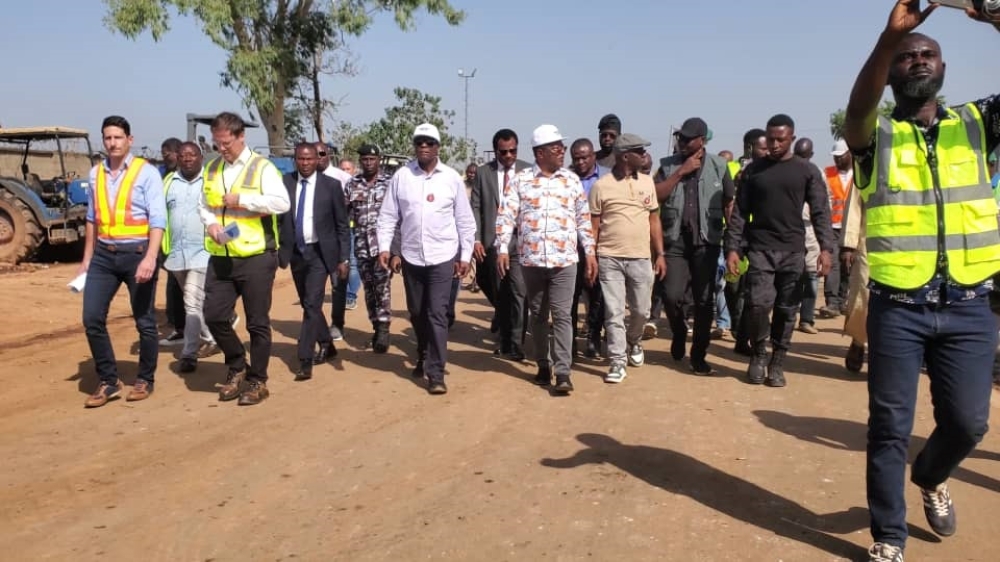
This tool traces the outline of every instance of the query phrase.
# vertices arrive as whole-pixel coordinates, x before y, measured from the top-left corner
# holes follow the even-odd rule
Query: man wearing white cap
[[[468,272],[474,243],[476,226],[462,176],[455,170],[439,161],[440,133],[433,124],[424,123],[415,128],[413,138],[416,158],[397,170],[393,176],[378,215],[377,230],[380,267],[389,268],[390,249],[397,227],[402,235],[400,251],[407,303],[418,345],[416,365],[412,373],[414,377],[427,377],[429,394],[443,394],[448,391],[443,379],[447,356],[448,312],[453,280],[464,278]]]
[[[824,171],[830,199],[831,211],[831,222],[837,245],[836,251],[843,247],[844,231],[842,227],[846,204],[850,192],[853,187],[853,160],[846,141],[838,139],[831,150],[835,165],[826,167]],[[825,280],[824,291],[826,306],[818,311],[821,318],[832,318],[839,316],[844,310],[850,278],[850,269],[842,265],[840,259],[833,259],[830,271]]]
[[[555,392],[564,394],[574,390],[569,376],[572,360],[573,327],[570,314],[579,259],[578,244],[584,249],[587,284],[592,285],[597,275],[597,267],[589,206],[579,177],[563,166],[566,148],[563,137],[554,125],[542,125],[534,130],[532,140],[535,165],[516,174],[504,191],[496,225],[499,275],[503,277],[509,268],[510,260],[508,245],[516,228],[521,263],[533,320],[532,334],[538,369],[534,382],[542,386],[551,386],[553,370],[556,378]],[[549,322],[550,311],[554,333],[550,351]]]

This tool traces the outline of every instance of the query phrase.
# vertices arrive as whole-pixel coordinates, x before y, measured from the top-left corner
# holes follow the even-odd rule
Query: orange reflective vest
[[[834,166],[830,166],[825,169],[826,177],[829,188],[831,201],[831,223],[835,225],[842,224],[844,212],[848,194],[853,185],[853,175],[846,186],[842,182],[839,170]]]
[[[133,157],[124,174],[117,192],[117,196],[114,202],[110,201],[107,185],[108,179],[104,164],[97,164],[94,200],[95,204],[95,221],[99,238],[111,240],[144,238],[149,236],[149,226],[147,217],[138,218],[134,216],[132,208],[133,192],[138,176],[147,162],[141,158]]]

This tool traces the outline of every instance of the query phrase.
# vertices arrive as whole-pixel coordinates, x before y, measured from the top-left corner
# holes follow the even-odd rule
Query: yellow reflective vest
[[[222,174],[225,162],[219,157],[210,161],[205,168],[203,190],[207,207],[214,213],[217,221],[224,228],[234,223],[238,224],[239,236],[223,246],[216,243],[206,232],[205,247],[209,254],[214,256],[247,257],[261,254],[267,251],[277,250],[279,243],[277,216],[268,214],[263,214],[243,209],[226,208],[222,200],[227,193]],[[229,193],[258,195],[263,193],[261,179],[263,171],[273,163],[257,153],[252,153],[250,158],[230,188]]]
[[[859,192],[865,207],[868,259],[871,279],[889,287],[906,290],[919,288],[927,284],[941,267],[955,283],[965,286],[977,285],[1000,270],[1000,238],[996,203],[993,196],[985,158],[985,131],[982,117],[975,105],[968,104],[957,110],[947,109],[947,117],[940,120],[938,138],[934,152],[929,154],[924,136],[913,123],[879,117],[876,135],[873,181]]]
[[[139,174],[145,165],[146,160],[134,156],[127,167],[118,190],[115,202],[110,201],[107,186],[108,180],[105,166],[99,163],[96,167],[96,176],[94,197],[95,205],[95,220],[98,238],[111,240],[132,239],[148,237],[149,233],[148,218],[135,218],[132,211],[133,191]]]

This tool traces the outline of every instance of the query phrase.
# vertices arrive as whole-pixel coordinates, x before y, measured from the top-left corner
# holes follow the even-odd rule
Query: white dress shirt
[[[240,194],[238,206],[255,213],[276,215],[287,212],[291,207],[287,190],[278,169],[273,165],[264,166],[260,177],[262,194]],[[222,179],[225,192],[228,194],[249,160],[254,153],[246,146],[236,160],[231,164],[227,162],[223,163]],[[199,207],[199,212],[203,224],[207,227],[218,223],[214,213],[208,206],[203,193]]]
[[[470,261],[474,242],[476,226],[462,176],[454,169],[439,162],[430,174],[423,171],[415,159],[394,173],[382,204],[377,222],[377,233],[379,252],[389,251],[397,226],[401,234],[401,256],[409,264],[424,267],[454,261],[457,255],[462,262]]]
[[[295,198],[292,204],[297,206],[302,188],[302,180],[307,181],[305,198],[302,209],[295,208],[295,217],[298,217],[298,213],[302,212],[303,230],[303,236],[305,244],[313,244],[318,241],[315,232],[313,220],[314,212],[314,199],[316,188],[316,182],[317,174],[314,172],[311,176],[303,178],[301,174],[297,174],[297,181],[296,185]]]
[[[336,179],[341,183],[342,188],[345,192],[345,196],[349,195],[348,190],[348,185],[353,178],[350,174],[331,164],[324,170],[321,172],[327,176]]]

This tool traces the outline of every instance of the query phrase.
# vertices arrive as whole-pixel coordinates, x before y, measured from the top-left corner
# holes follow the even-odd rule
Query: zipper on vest
[[[937,223],[938,269],[943,278],[942,283],[946,282],[948,275],[948,261],[945,242],[944,208],[943,195],[941,188],[936,151],[930,151],[923,135],[919,133],[915,125],[911,123],[912,129],[916,138],[917,146],[923,150],[927,159],[932,178],[932,184],[935,200]],[[942,292],[942,301],[944,296]]]

